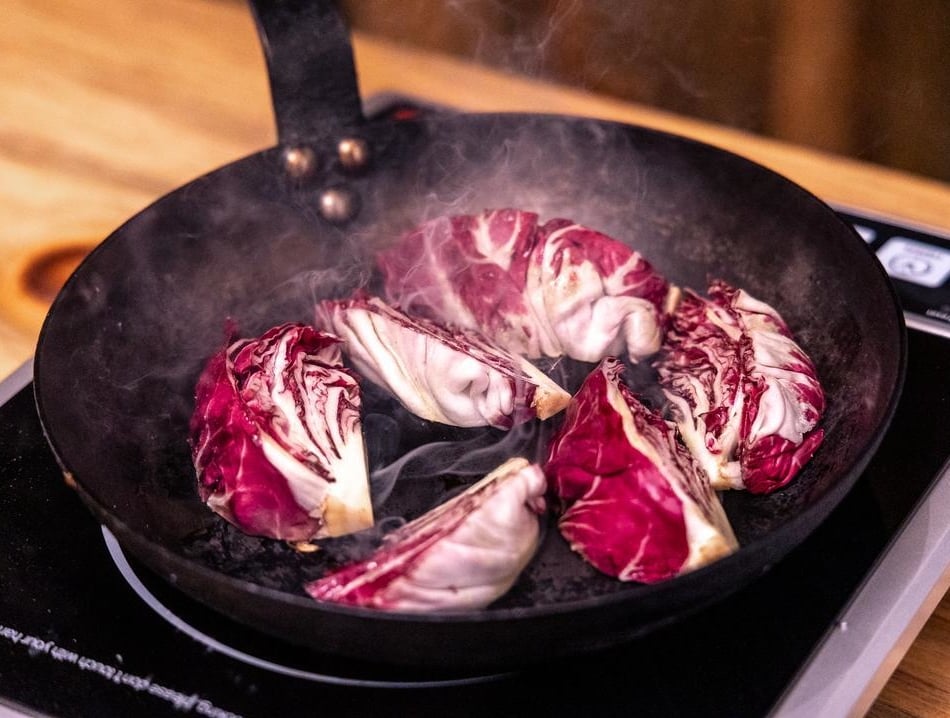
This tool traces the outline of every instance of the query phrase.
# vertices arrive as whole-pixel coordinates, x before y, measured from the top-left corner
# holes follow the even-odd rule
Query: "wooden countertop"
[[[217,0],[165,0],[156,4],[133,0],[7,0],[0,27],[0,217],[0,376],[6,376],[32,354],[40,324],[56,285],[79,256],[152,200],[206,171],[273,144],[275,138],[263,59],[249,12],[242,4]],[[358,35],[354,42],[362,95],[397,91],[470,110],[522,110],[596,116],[657,127],[719,145],[774,168],[829,201],[857,207],[950,231],[950,185],[792,146],[619,101],[512,76]],[[868,712],[873,717],[950,715],[950,598],[946,596],[918,635],[906,636],[907,653]]]

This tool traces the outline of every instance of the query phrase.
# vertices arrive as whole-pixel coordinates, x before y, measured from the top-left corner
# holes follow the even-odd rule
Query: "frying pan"
[[[259,1],[252,4],[267,59],[279,145],[210,172],[153,203],[112,233],[80,265],[55,300],[40,335],[35,358],[35,392],[39,415],[52,450],[84,503],[130,554],[186,594],[249,627],[328,655],[419,669],[496,669],[578,654],[635,639],[727,596],[764,573],[812,532],[850,489],[876,449],[895,409],[904,373],[905,339],[901,310],[888,279],[860,238],[821,201],[772,171],[714,147],[638,126],[564,116],[426,111],[363,117],[347,30],[332,4],[314,0]],[[356,287],[374,288],[373,255],[402,232],[436,215],[512,206],[573,219],[636,246],[673,283],[703,290],[710,277],[721,277],[777,307],[815,363],[829,399],[822,446],[792,485],[769,496],[725,495],[725,506],[742,545],[737,553],[685,576],[655,585],[624,584],[598,575],[569,550],[550,525],[541,551],[508,596],[485,610],[432,615],[390,613],[315,603],[301,591],[301,580],[320,574],[324,554],[302,555],[281,543],[242,536],[198,501],[186,438],[195,381],[206,359],[221,347],[228,320],[249,337],[285,321],[309,321],[315,299],[346,296]],[[424,424],[395,410],[389,425],[401,431],[397,439],[366,427],[372,461],[380,462],[427,441],[469,441],[465,432]],[[397,483],[390,512],[419,512],[443,499],[458,485],[437,477]],[[367,152],[339,152],[342,139]]]

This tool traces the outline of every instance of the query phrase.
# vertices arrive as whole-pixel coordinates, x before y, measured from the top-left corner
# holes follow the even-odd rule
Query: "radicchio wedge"
[[[316,309],[317,323],[327,327],[344,340],[346,355],[361,375],[391,392],[408,410],[425,419],[461,427],[490,426],[506,429],[534,418],[545,419],[561,411],[570,399],[570,395],[526,359],[501,349],[474,332],[449,330],[433,322],[406,314],[376,297],[360,295],[348,300],[322,302]]]
[[[816,428],[825,408],[825,397],[812,361],[795,341],[787,325],[775,309],[722,281],[714,281],[708,289],[708,300],[691,291],[686,291],[674,315],[655,366],[685,443],[718,489],[747,489],[753,493],[768,493],[786,485],[812,456],[824,438],[822,429]]]
[[[563,505],[558,527],[570,546],[601,572],[621,580],[650,583],[662,581],[703,566],[736,550],[738,544],[716,493],[676,436],[675,427],[643,405],[621,380],[624,365],[615,358],[607,358],[589,375],[567,409],[564,424],[552,441],[545,470],[551,488]]]
[[[662,335],[662,319],[665,314],[670,289],[669,285],[640,254],[621,242],[596,231],[565,219],[553,219],[544,224],[529,269],[527,294],[536,314],[547,326],[549,336],[553,337],[551,356],[563,354],[582,361],[593,362],[625,352],[631,361],[636,361],[658,351]]]
[[[540,467],[520,458],[509,460],[467,490],[387,535],[382,546],[366,559],[343,567],[305,586],[306,590],[314,599],[392,611],[419,612],[438,612],[481,609],[505,594],[536,552],[540,536],[540,516],[545,510],[545,480]]]
[[[210,508],[248,534],[299,542],[350,533],[373,526],[366,460],[360,417],[361,394],[354,376],[342,366],[339,339],[304,325],[289,323],[272,328],[258,338],[237,340],[211,358],[197,384],[195,409],[190,426],[190,440],[200,496]]]
[[[379,257],[387,298],[409,312],[423,314],[436,321],[479,331],[510,351],[530,358],[567,356],[590,363],[624,351],[633,362],[653,354],[660,346],[662,323],[670,293],[669,283],[638,253],[620,241],[569,220],[555,218],[541,225],[537,214],[510,208],[434,219],[409,232]]]

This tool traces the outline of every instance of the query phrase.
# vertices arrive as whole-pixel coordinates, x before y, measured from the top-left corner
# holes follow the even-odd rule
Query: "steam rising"
[[[488,429],[478,431],[476,436],[463,441],[437,441],[421,445],[402,455],[394,461],[371,472],[370,479],[374,508],[380,507],[389,497],[396,482],[425,481],[455,477],[462,479],[480,479],[510,458],[520,455],[537,462],[538,445],[535,439],[543,433],[538,422],[528,422],[516,426],[506,432]],[[367,418],[376,430],[389,418],[373,415]],[[398,431],[398,425],[390,419],[392,429]]]

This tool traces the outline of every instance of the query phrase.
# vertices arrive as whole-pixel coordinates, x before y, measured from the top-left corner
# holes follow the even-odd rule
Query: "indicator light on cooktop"
[[[872,228],[858,224],[853,224],[853,226],[856,231],[867,244],[873,243],[877,237],[877,232]]]

